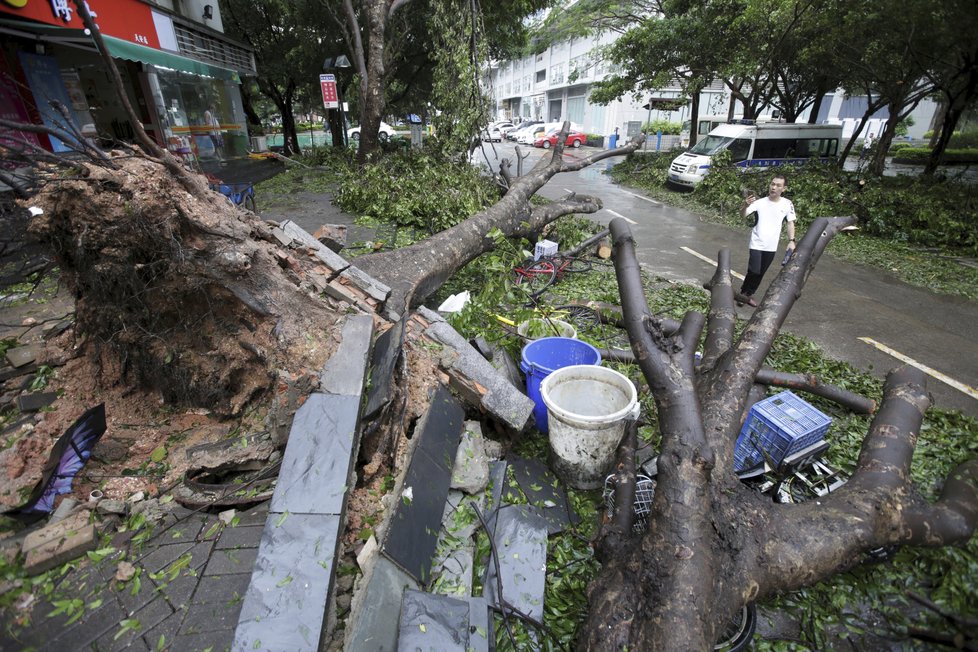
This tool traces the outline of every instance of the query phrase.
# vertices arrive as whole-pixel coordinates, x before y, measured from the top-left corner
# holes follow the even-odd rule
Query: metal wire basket
[[[635,518],[633,528],[633,533],[643,533],[647,527],[648,516],[650,512],[656,482],[646,475],[637,474],[634,504],[633,506]],[[615,510],[615,492],[617,484],[617,474],[607,476],[604,484],[603,497],[605,502],[607,518],[612,518]]]

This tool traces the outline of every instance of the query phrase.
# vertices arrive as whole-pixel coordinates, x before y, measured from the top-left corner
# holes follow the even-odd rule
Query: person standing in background
[[[215,155],[223,165],[224,164],[223,145],[223,140],[220,123],[217,117],[217,113],[212,103],[205,112],[204,119],[206,125],[215,150]]]
[[[752,191],[745,198],[740,212],[745,219],[749,213],[755,213],[755,219],[749,242],[749,265],[740,292],[747,300],[748,305],[756,307],[757,303],[753,296],[777,252],[781,235],[782,224],[787,222],[787,233],[789,240],[787,247],[789,253],[795,250],[795,210],[792,202],[782,196],[786,188],[786,176],[777,172],[772,178],[769,185],[769,193],[767,197],[758,200]]]

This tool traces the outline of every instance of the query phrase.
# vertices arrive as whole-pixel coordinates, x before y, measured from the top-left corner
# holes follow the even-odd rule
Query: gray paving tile
[[[236,514],[238,521],[236,527],[243,527],[256,525],[263,526],[267,518],[270,506],[270,502],[266,501],[244,512],[240,512]]]
[[[453,469],[456,455],[464,428],[465,410],[446,387],[439,385],[432,400],[421,427],[421,432],[414,435],[419,438],[416,450],[421,450],[427,453],[430,458],[450,473]]]
[[[187,573],[183,573],[172,581],[168,581],[164,578],[156,581],[158,587],[160,592],[167,600],[172,607],[176,609],[189,603],[199,581],[199,577]]]
[[[437,650],[441,652],[465,652],[468,648],[468,630],[470,615],[470,607],[466,601],[454,598],[407,589],[404,593],[400,613],[398,633],[398,650]]]
[[[322,393],[359,397],[363,391],[364,384],[373,328],[373,318],[369,315],[352,315],[347,317],[342,330],[342,340],[338,348],[327,362],[320,376],[320,389]]]
[[[89,646],[103,634],[116,626],[125,616],[120,606],[113,600],[107,600],[97,609],[87,613],[77,622],[59,631],[41,647],[41,651],[60,652],[68,649],[75,650],[80,650]]]
[[[373,651],[377,650],[394,651],[397,647],[398,619],[393,615],[399,613],[403,593],[406,588],[419,589],[419,585],[407,574],[384,556],[378,554],[367,582],[362,606],[357,614],[351,614],[352,621],[347,624],[351,631],[347,637],[348,644],[346,649],[352,651]],[[235,652],[246,652],[243,648]]]
[[[287,650],[318,650],[334,566],[341,519],[337,515],[289,514],[279,517],[272,513],[266,525],[250,584],[245,597],[234,639],[233,649],[242,651],[256,649]]]
[[[298,410],[293,421],[276,488],[271,503],[271,512],[298,514],[340,514],[349,481],[352,452],[360,401],[358,397],[329,395],[313,393]]]
[[[232,632],[229,630],[211,632],[189,635],[179,635],[173,641],[171,649],[175,651],[184,652],[224,652],[230,649]]]
[[[204,569],[204,575],[222,575],[231,574],[250,573],[257,557],[258,548],[246,548],[244,549],[228,549],[216,550],[212,553],[208,562]]]
[[[232,606],[242,601],[250,582],[250,572],[230,575],[205,575],[200,578],[196,589],[191,599],[192,604],[212,603],[218,605]]]
[[[168,617],[173,614],[173,609],[169,606],[164,598],[160,597],[128,617],[139,622],[138,628],[122,630],[120,623],[110,629],[95,641],[93,647],[101,652],[116,652],[123,649],[132,650],[148,649],[142,637],[143,633],[150,630]]]
[[[503,596],[506,602],[538,622],[543,622],[548,532],[548,522],[527,505],[509,505],[500,510],[493,537],[498,552]],[[485,597],[492,602],[499,604],[494,562],[490,562],[484,586]]]
[[[186,615],[177,636],[207,633],[207,632],[224,631],[228,632],[228,643],[230,643],[231,635],[238,622],[241,604],[236,603],[231,605],[222,605],[218,606],[214,604],[198,605],[192,604],[188,607]]]
[[[176,561],[182,556],[190,551],[195,545],[193,541],[183,541],[176,543],[161,545],[144,556],[137,558],[135,564],[143,568],[147,573],[156,573]]]
[[[226,527],[217,541],[215,547],[217,549],[244,548],[257,547],[260,543],[263,527],[263,523],[262,525]]]
[[[187,543],[194,542],[200,531],[205,518],[199,514],[194,514],[181,519],[177,516],[178,522],[155,536],[150,540],[149,545],[165,545],[177,543]]]
[[[186,614],[186,610],[181,609],[173,613],[168,617],[141,635],[145,644],[152,650],[157,650],[160,644],[161,636],[163,641],[164,649],[169,649],[176,650],[177,648],[172,647],[173,642],[176,637],[183,619]]]

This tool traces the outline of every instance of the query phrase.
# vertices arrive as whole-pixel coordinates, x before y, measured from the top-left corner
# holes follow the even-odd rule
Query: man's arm
[[[787,247],[789,249],[794,249],[796,245],[795,236],[795,223],[792,219],[791,221],[787,221],[787,233],[789,240]]]
[[[757,199],[753,193],[749,193],[744,199],[741,209],[741,215],[744,219],[749,212],[749,208],[753,202]]]

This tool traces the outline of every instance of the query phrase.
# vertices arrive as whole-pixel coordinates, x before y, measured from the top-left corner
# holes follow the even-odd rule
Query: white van
[[[703,180],[711,165],[712,156],[724,150],[730,151],[734,165],[742,168],[753,167],[766,167],[789,164],[800,164],[815,158],[826,163],[838,156],[840,142],[842,138],[842,127],[838,125],[787,124],[775,123],[755,123],[751,120],[740,120],[718,126],[692,148],[674,159],[670,166],[667,179],[669,184],[687,188],[691,188]]]
[[[727,122],[728,118],[726,114],[722,115],[713,115],[703,116],[698,119],[698,127],[696,132],[698,140],[707,135],[718,126]],[[682,123],[679,135],[680,147],[684,148],[689,146],[691,131],[691,120],[687,120]]]

